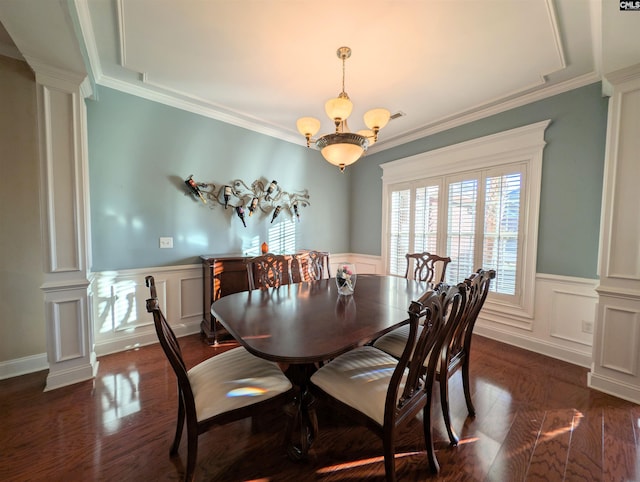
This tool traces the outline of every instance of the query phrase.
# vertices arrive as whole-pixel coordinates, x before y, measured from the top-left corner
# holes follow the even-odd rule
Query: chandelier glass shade
[[[343,72],[342,81],[342,92],[335,98],[329,99],[325,104],[325,111],[328,117],[334,122],[336,132],[323,135],[316,140],[312,139],[320,129],[321,123],[318,119],[311,117],[303,117],[298,119],[296,123],[297,129],[306,139],[309,148],[312,141],[328,162],[339,167],[341,171],[358,160],[364,154],[368,147],[372,145],[377,141],[378,131],[387,125],[390,118],[390,113],[387,109],[381,108],[371,109],[364,114],[364,123],[369,128],[351,134],[347,124],[347,120],[353,110],[353,104],[344,89],[345,69],[345,60],[351,56],[351,49],[347,47],[340,47],[337,51],[337,55],[342,61]]]
[[[316,145],[325,159],[332,164],[337,166],[344,170],[345,167],[354,163],[359,159],[366,150],[368,146],[368,139],[360,134],[354,133],[336,133],[324,135],[316,141]]]

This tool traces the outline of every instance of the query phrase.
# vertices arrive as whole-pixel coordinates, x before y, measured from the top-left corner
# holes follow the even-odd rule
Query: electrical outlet
[[[173,248],[173,238],[171,237],[160,237],[159,242],[159,247],[162,248]]]
[[[592,334],[593,332],[593,322],[585,320],[582,320],[582,331],[585,333]]]

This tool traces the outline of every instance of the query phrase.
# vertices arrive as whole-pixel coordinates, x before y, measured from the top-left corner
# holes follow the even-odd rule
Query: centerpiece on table
[[[357,277],[355,265],[351,263],[344,262],[339,264],[336,273],[336,282],[339,295],[349,295],[353,294]]]

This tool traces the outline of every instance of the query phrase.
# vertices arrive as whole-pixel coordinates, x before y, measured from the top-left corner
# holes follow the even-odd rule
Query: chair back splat
[[[188,369],[184,361],[178,340],[159,307],[154,278],[148,275],[145,282],[150,291],[151,297],[146,301],[147,311],[152,313],[156,332],[161,346],[177,378],[178,386],[178,410],[176,430],[170,453],[171,457],[177,456],[183,428],[186,420],[187,434],[187,463],[184,476],[185,481],[193,480],[197,458],[198,436],[216,425],[220,425],[251,416],[269,410],[280,410],[285,403],[293,397],[292,385],[275,363],[256,357],[243,348],[237,347],[216,355]],[[229,386],[241,393],[251,391],[258,396],[229,397]]]
[[[426,252],[420,253],[408,253],[405,255],[407,263],[405,278],[428,282],[444,282],[447,265],[451,262],[451,258],[437,255]],[[436,280],[436,274],[440,275]]]
[[[327,252],[313,251],[309,251],[307,255],[307,263],[306,267],[305,280],[316,280],[325,279],[330,277],[329,268],[330,270],[329,253]]]
[[[252,258],[246,261],[249,286],[250,290],[261,288],[272,288],[292,283],[291,266],[291,256],[283,255],[278,255],[271,253],[266,254]]]

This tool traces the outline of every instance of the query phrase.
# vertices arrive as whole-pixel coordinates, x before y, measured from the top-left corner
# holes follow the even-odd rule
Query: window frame
[[[472,171],[498,170],[508,165],[519,163],[523,165],[523,193],[521,201],[521,243],[522,251],[518,268],[519,284],[521,291],[518,299],[509,299],[491,292],[486,300],[484,313],[498,321],[531,329],[531,321],[534,316],[534,310],[538,231],[543,152],[546,143],[544,139],[545,132],[551,120],[540,122],[437,149],[409,157],[388,162],[380,165],[383,170],[382,183],[382,255],[385,274],[389,272],[389,229],[391,192],[408,188],[414,189],[441,177],[440,195],[445,194],[448,178]],[[447,217],[446,198],[444,202],[439,203],[439,216]],[[439,246],[446,246],[445,232],[437,232]]]

